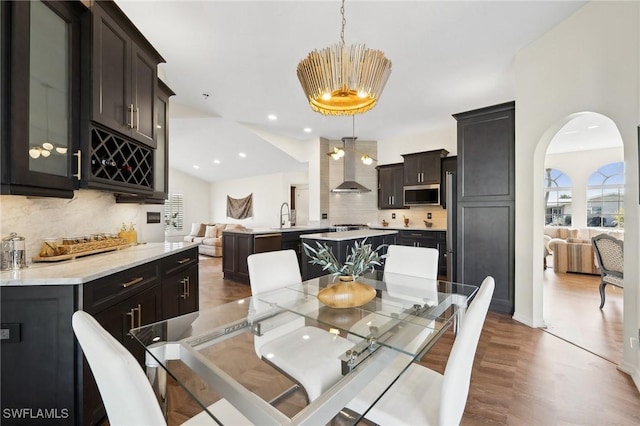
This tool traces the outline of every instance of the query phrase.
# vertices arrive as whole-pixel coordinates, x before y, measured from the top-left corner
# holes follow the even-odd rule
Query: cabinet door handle
[[[141,304],[138,304],[137,310],[138,314],[138,327],[141,327],[142,323],[141,322],[141,315],[142,309]]]
[[[81,150],[78,150],[77,152],[73,154],[73,155],[77,157],[77,174],[75,174],[72,176],[77,177],[78,180],[81,180]]]
[[[188,262],[192,259],[190,258],[186,258],[182,259],[176,262],[179,264],[183,264]]]
[[[180,298],[185,299],[187,298],[187,286],[186,288],[187,278],[183,279],[179,282],[182,284],[182,293],[180,294]]]
[[[189,298],[190,296],[190,277],[186,277],[186,298]]]
[[[139,283],[145,279],[142,277],[137,277],[127,282],[122,284],[123,289],[124,288],[127,288],[138,283]]]
[[[136,108],[136,130],[139,131],[139,117],[140,113],[139,108]]]
[[[134,128],[134,105],[132,104],[131,103],[129,107],[130,115],[130,120],[128,124],[127,122],[128,127],[132,129]]]

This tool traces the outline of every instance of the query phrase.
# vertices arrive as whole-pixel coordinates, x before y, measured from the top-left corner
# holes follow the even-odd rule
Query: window
[[[607,164],[601,167],[589,177],[587,188],[587,226],[592,227],[624,227],[624,212],[623,208],[624,198],[624,163],[621,162]]]
[[[168,197],[164,205],[165,229],[165,233],[169,234],[183,231],[184,215],[184,200],[182,194],[168,194]]]
[[[572,183],[570,178],[565,175],[562,171],[550,168],[546,169],[545,184],[545,225],[562,226],[568,226],[572,224],[572,218],[571,214],[572,204]]]

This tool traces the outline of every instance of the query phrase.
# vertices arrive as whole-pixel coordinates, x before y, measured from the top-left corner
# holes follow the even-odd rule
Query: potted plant
[[[317,242],[315,248],[303,242],[304,253],[310,258],[309,263],[320,265],[324,271],[339,277],[341,282],[325,288],[318,293],[318,299],[327,306],[338,308],[346,308],[364,305],[375,297],[376,291],[371,286],[357,282],[357,278],[368,272],[373,272],[376,266],[383,266],[381,261],[387,255],[380,255],[379,251],[386,245],[381,245],[374,249],[371,244],[366,243],[366,238],[360,242],[356,241],[347,256],[344,265],[340,263],[327,245]]]
[[[352,277],[351,280],[355,280],[367,272],[373,272],[376,266],[382,266],[381,260],[387,255],[380,255],[379,250],[386,246],[382,244],[373,250],[372,244],[366,244],[366,238],[359,242],[356,241],[348,254],[344,264],[340,264],[329,247],[325,244],[316,241],[316,249],[305,243],[302,244],[305,252],[310,259],[309,263],[320,265],[324,271],[328,272],[335,276],[348,277]]]

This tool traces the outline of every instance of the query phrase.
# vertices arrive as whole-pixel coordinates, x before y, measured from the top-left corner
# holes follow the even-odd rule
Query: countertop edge
[[[146,243],[118,251],[104,253],[50,264],[46,263],[29,264],[27,269],[12,271],[1,271],[0,276],[0,287],[43,286],[68,285],[80,285],[111,275],[188,250],[196,248],[199,244],[185,242],[183,243]],[[80,264],[83,269],[95,269],[90,273],[74,273],[67,270],[76,268]],[[130,260],[131,256],[136,258]]]

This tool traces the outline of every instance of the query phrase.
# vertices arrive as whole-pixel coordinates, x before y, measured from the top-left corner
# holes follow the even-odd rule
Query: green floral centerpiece
[[[317,242],[315,248],[303,242],[304,253],[310,258],[309,263],[322,266],[322,270],[340,278],[340,282],[326,287],[319,291],[317,296],[320,301],[331,308],[347,308],[361,306],[372,300],[376,295],[376,291],[373,287],[356,281],[359,277],[370,271],[374,271],[376,266],[383,266],[381,261],[387,255],[380,255],[378,251],[386,245],[381,245],[374,249],[371,244],[366,244],[366,238],[360,242],[356,241],[343,264],[340,263],[327,245]]]
[[[381,260],[387,255],[380,255],[378,251],[387,245],[381,245],[374,249],[371,244],[366,243],[366,238],[359,242],[356,240],[343,265],[338,261],[332,251],[327,245],[316,241],[316,249],[305,243],[303,243],[305,254],[311,259],[308,263],[322,266],[323,271],[326,271],[335,276],[346,276],[353,277],[354,280],[368,272],[373,272],[376,266],[382,266]]]

